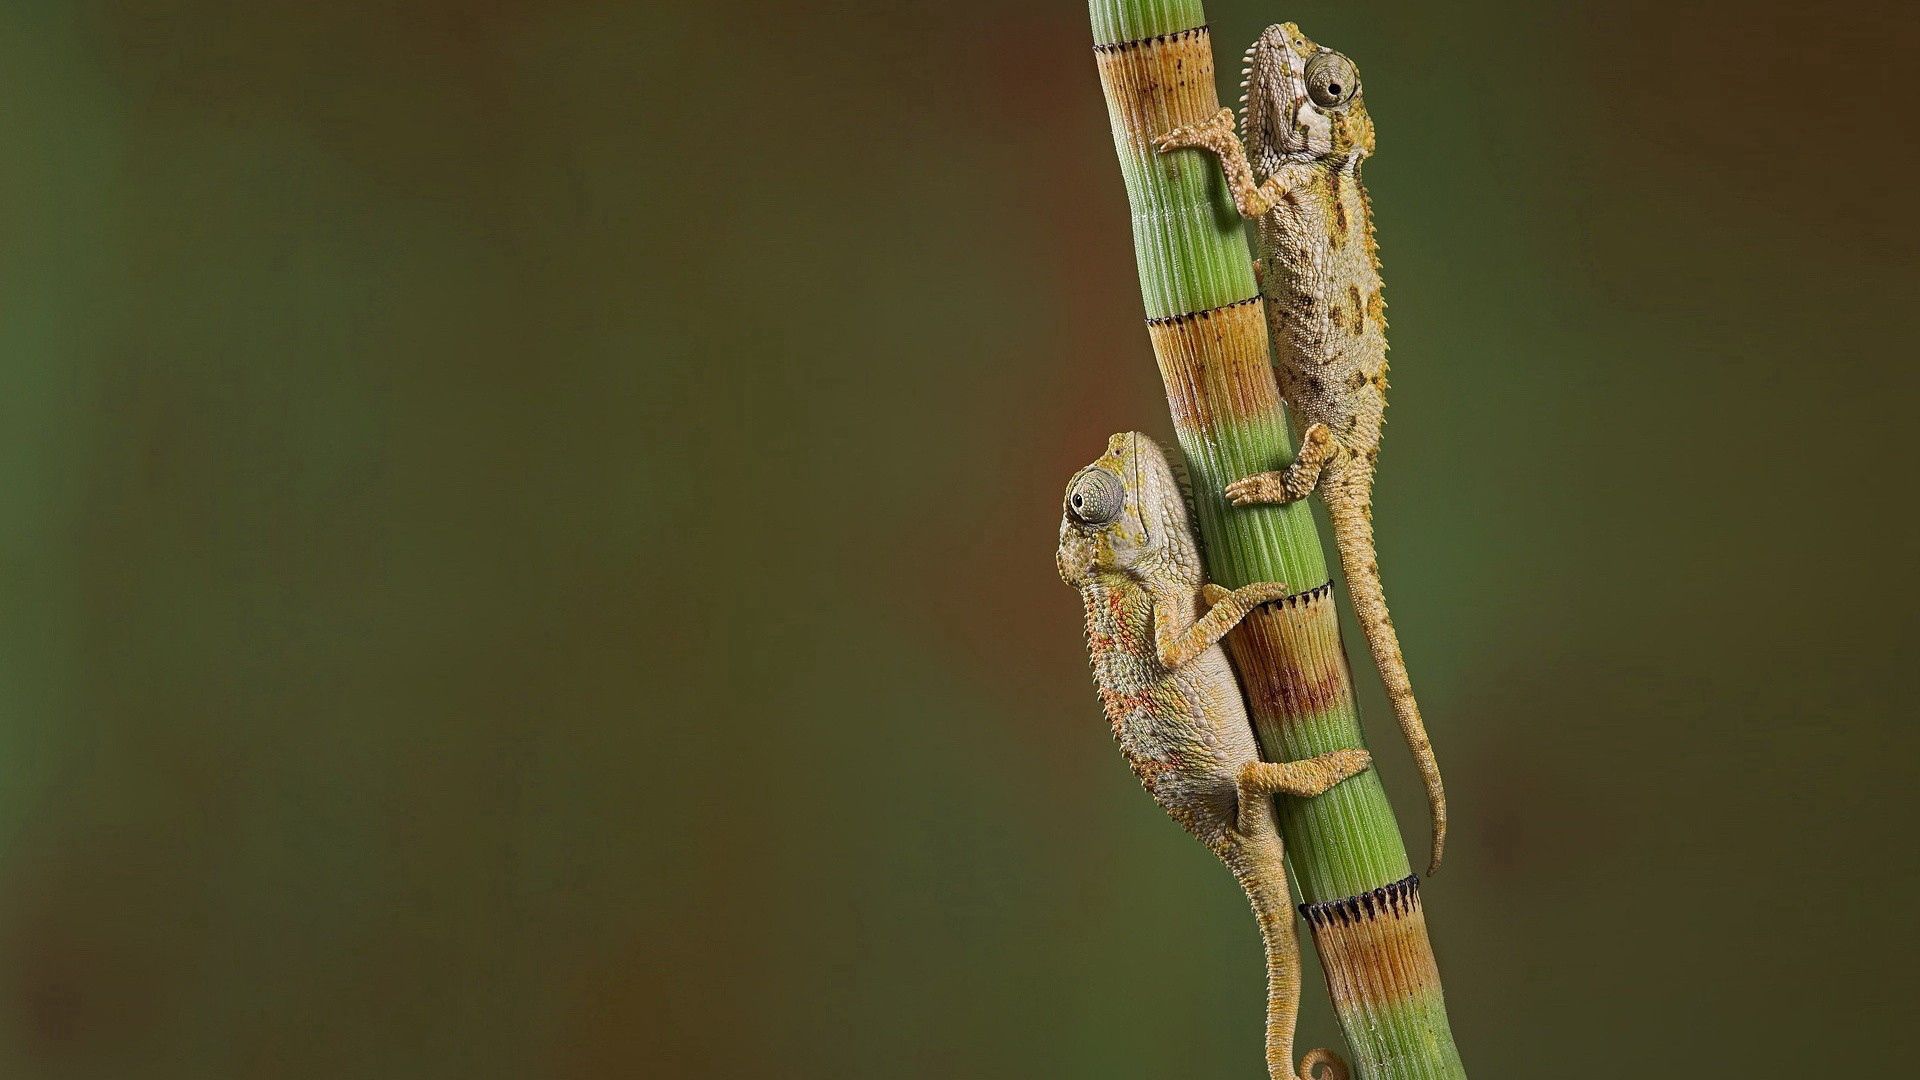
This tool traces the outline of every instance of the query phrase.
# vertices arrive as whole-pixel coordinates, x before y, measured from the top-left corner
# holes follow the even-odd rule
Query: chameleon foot
[[[1371,767],[1370,753],[1362,749],[1342,749],[1292,762],[1249,761],[1241,769],[1236,779],[1239,830],[1246,836],[1258,832],[1266,815],[1271,813],[1270,800],[1278,794],[1308,799],[1324,793],[1337,784]]]
[[[1294,460],[1284,470],[1256,474],[1228,484],[1223,491],[1228,501],[1237,506],[1291,502],[1307,497],[1317,486],[1324,468],[1338,450],[1338,445],[1325,424],[1316,422],[1308,427],[1302,435],[1301,446]]]
[[[1308,175],[1297,162],[1285,164],[1261,181],[1256,181],[1244,147],[1237,136],[1233,110],[1224,108],[1207,121],[1174,128],[1155,140],[1155,148],[1163,153],[1181,149],[1203,150],[1218,157],[1237,209],[1244,218],[1255,219],[1265,215],[1296,186],[1304,182]]]
[[[1289,586],[1279,582],[1262,582],[1246,586],[1239,590],[1231,590],[1214,583],[1207,583],[1202,586],[1202,597],[1210,607],[1229,601],[1245,603],[1249,610],[1260,604],[1280,600],[1292,594]]]
[[[1231,154],[1239,147],[1236,132],[1234,111],[1229,108],[1223,108],[1207,121],[1197,124],[1184,125],[1171,129],[1154,141],[1155,148],[1163,153],[1178,149],[1205,149],[1217,155]]]
[[[1279,582],[1260,582],[1231,591],[1208,585],[1212,591],[1203,593],[1210,609],[1182,632],[1178,627],[1178,615],[1172,607],[1156,606],[1154,624],[1156,652],[1166,670],[1178,669],[1217,643],[1258,605],[1289,596],[1289,587]]]
[[[1370,753],[1363,749],[1352,748],[1338,750],[1295,761],[1281,763],[1260,761],[1250,762],[1243,766],[1238,777],[1238,786],[1244,794],[1269,796],[1281,794],[1306,798],[1318,796],[1340,782],[1364,771],[1371,766]]]

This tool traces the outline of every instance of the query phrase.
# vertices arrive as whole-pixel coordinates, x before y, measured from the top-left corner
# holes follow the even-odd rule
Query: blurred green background
[[[1076,600],[1051,567],[1060,486],[1120,428],[1169,429],[1141,320],[1122,193],[1079,4],[18,2],[0,8],[0,975],[0,1073],[10,1077],[1258,1077],[1261,967],[1253,922],[1230,879],[1142,796],[1111,745],[1086,674]],[[1382,147],[1369,168],[1393,316],[1395,390],[1377,509],[1390,594],[1453,796],[1454,842],[1427,904],[1461,1049],[1475,1076],[1886,1074],[1915,1016],[1914,791],[1912,421],[1917,323],[1914,67],[1920,20],[1904,5],[1209,4],[1221,59],[1283,17],[1358,60]],[[1370,670],[1361,664],[1372,738],[1417,853],[1425,814]],[[1312,965],[1305,1045],[1335,1037]]]

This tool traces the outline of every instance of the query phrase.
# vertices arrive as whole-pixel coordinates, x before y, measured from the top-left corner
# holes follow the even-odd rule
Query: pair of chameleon
[[[1239,479],[1224,490],[1233,505],[1287,502],[1319,492],[1328,510],[1349,592],[1399,723],[1425,781],[1434,827],[1430,875],[1439,865],[1445,840],[1445,796],[1382,592],[1372,533],[1370,504],[1387,388],[1384,308],[1370,209],[1358,170],[1375,143],[1355,64],[1343,55],[1310,42],[1292,23],[1267,29],[1247,53],[1243,146],[1230,109],[1201,124],[1172,129],[1157,140],[1158,150],[1199,149],[1217,156],[1240,214],[1255,222],[1260,290],[1272,340],[1279,388],[1300,431],[1300,451],[1284,469]],[[1219,641],[1256,607],[1289,596],[1288,585],[1267,581],[1232,590],[1206,583],[1183,489],[1164,453],[1143,434],[1113,435],[1105,454],[1073,477],[1065,495],[1057,560],[1062,579],[1081,592],[1096,688],[1122,752],[1156,802],[1225,862],[1247,893],[1263,931],[1268,965],[1267,1059],[1271,1080],[1294,1080],[1292,1045],[1299,1001],[1300,959],[1274,797],[1313,798],[1371,766],[1366,750],[1350,748],[1295,762],[1262,762],[1236,678]],[[1298,1076],[1310,1078],[1319,1067],[1344,1080],[1347,1067],[1328,1050],[1315,1049],[1301,1060]]]

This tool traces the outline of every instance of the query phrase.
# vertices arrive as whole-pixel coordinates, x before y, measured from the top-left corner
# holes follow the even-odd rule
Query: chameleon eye
[[[1324,108],[1339,107],[1351,100],[1360,87],[1356,67],[1347,57],[1336,52],[1319,52],[1306,63],[1304,74],[1307,92],[1314,103]]]
[[[1087,525],[1104,525],[1118,517],[1124,502],[1124,489],[1119,479],[1111,473],[1099,468],[1089,468],[1081,472],[1070,485],[1067,500],[1069,513],[1077,520]]]

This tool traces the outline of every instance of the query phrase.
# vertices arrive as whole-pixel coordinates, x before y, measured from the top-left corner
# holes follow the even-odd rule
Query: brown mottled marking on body
[[[1300,906],[1318,948],[1336,1008],[1344,1010],[1351,1007],[1376,1008],[1398,1005],[1417,995],[1441,993],[1441,985],[1424,919],[1417,878],[1411,876],[1363,894],[1335,901]]]
[[[1385,305],[1383,290],[1376,287],[1367,300],[1366,310],[1369,320],[1384,327],[1385,319],[1384,313]]]

